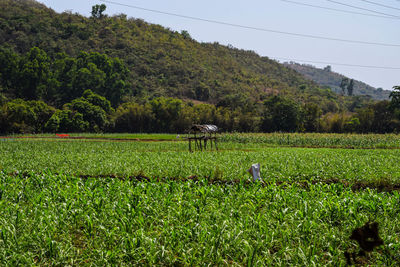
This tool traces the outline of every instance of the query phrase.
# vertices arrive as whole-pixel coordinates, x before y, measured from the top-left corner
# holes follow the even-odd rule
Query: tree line
[[[155,132],[168,133],[183,133],[193,124],[216,124],[224,131],[253,132],[333,132],[340,133],[349,132],[368,133],[372,132],[379,133],[398,132],[400,128],[400,87],[396,86],[391,96],[391,101],[380,101],[360,109],[353,113],[327,113],[323,115],[320,108],[314,103],[300,104],[284,96],[271,96],[251,112],[208,104],[199,104],[174,98],[158,97],[143,103],[133,102],[124,102],[115,109],[105,97],[88,90],[84,91],[81,97],[75,99],[63,105],[61,109],[53,107],[40,100],[25,100],[20,98],[9,101],[2,100],[0,108],[0,130],[1,134],[17,133],[66,132],[130,132],[151,133]]]
[[[75,58],[60,52],[52,59],[40,48],[34,47],[24,54],[17,54],[12,49],[1,47],[0,52],[0,130],[1,134],[18,133],[64,132],[151,132],[182,133],[193,124],[216,124],[224,131],[255,132],[344,132],[375,133],[398,132],[400,128],[400,87],[396,86],[390,96],[391,101],[366,102],[359,96],[350,98],[346,109],[333,106],[327,110],[312,101],[295,101],[293,95],[276,92],[264,97],[263,101],[253,102],[239,94],[226,97],[224,101],[214,104],[191,100],[185,100],[161,95],[145,98],[138,98],[129,94],[129,70],[123,61],[97,52],[80,52]],[[206,94],[204,85],[193,89],[199,94]],[[299,90],[308,90],[304,84]]]

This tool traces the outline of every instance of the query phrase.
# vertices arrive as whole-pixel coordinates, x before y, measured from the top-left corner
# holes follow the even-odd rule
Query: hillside
[[[123,60],[129,70],[128,82],[130,86],[124,99],[147,99],[159,96],[165,96],[196,100],[221,106],[251,108],[250,103],[259,103],[272,94],[282,94],[303,102],[311,101],[317,104],[326,112],[336,106],[344,106],[344,99],[319,86],[291,69],[265,57],[261,57],[254,52],[241,50],[213,43],[200,43],[192,39],[187,32],[178,33],[158,25],[149,24],[140,19],[129,18],[122,14],[113,16],[87,17],[66,12],[60,14],[32,0],[0,0],[0,7],[3,11],[0,15],[0,43],[20,54],[27,53],[34,45],[45,51],[50,58],[54,59],[59,52],[75,58],[82,51],[103,53],[112,58],[117,57]]]
[[[284,63],[284,65],[293,69],[305,76],[307,78],[315,82],[321,86],[326,86],[330,88],[334,92],[338,94],[342,92],[340,85],[343,78],[349,78],[341,74],[331,71],[330,66],[323,69],[317,68],[314,66],[306,64],[300,64],[293,62]],[[379,88],[375,88],[363,82],[354,80],[354,95],[367,95],[371,96],[374,100],[385,100],[389,99],[390,91]]]
[[[326,86],[322,86],[289,67],[256,53],[214,43],[201,43],[194,40],[187,31],[177,32],[161,26],[148,23],[140,19],[130,18],[123,14],[108,16],[102,13],[105,6],[96,5],[90,17],[68,12],[58,13],[33,0],[0,0],[0,113],[0,133],[69,132],[158,132],[182,133],[192,125],[205,123],[218,125],[224,131],[251,132],[259,131],[268,132],[316,132],[392,132],[400,129],[400,125],[394,105],[388,101],[374,102],[367,96],[344,96],[336,93]],[[354,93],[362,91],[357,85]]]

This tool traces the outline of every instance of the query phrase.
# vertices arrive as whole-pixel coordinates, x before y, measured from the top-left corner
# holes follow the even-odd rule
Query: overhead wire
[[[294,4],[299,5],[317,8],[328,10],[352,14],[362,15],[367,16],[383,18],[388,19],[400,19],[400,18],[389,16],[380,15],[370,14],[353,11],[346,10],[333,8],[321,6],[305,3],[295,1],[287,0],[281,0],[281,1]]]
[[[400,67],[393,67],[383,66],[365,65],[352,64],[342,63],[337,63],[321,61],[313,61],[307,60],[295,59],[279,57],[269,57],[273,59],[284,60],[302,62],[313,63],[318,64],[337,65],[342,66],[355,67],[368,68],[377,69],[396,70],[400,70]]]
[[[279,34],[300,37],[307,38],[324,40],[341,42],[357,44],[369,45],[391,47],[400,47],[400,44],[386,43],[365,41],[359,40],[354,40],[338,38],[307,34],[283,31],[272,29],[263,28],[243,25],[215,20],[207,19],[202,18],[198,17],[184,15],[152,9],[140,7],[138,6],[125,4],[113,1],[105,0],[99,0],[102,2],[122,6],[136,9],[150,12],[155,13],[178,17],[188,19],[216,24],[230,26],[240,28],[253,30],[265,32],[269,32]]]
[[[108,3],[128,7],[146,11],[168,15],[190,19],[220,24],[225,25],[251,29],[258,30],[267,31],[271,31],[281,33],[280,31],[270,30],[259,28],[234,24],[218,21],[205,19],[189,16],[183,15],[167,12],[151,9],[130,5],[119,3],[113,1],[105,0],[99,0],[106,3]],[[273,59],[284,60],[295,61],[319,64],[337,65],[344,66],[353,67],[370,68],[377,69],[396,70],[400,70],[400,67],[379,66],[369,65],[361,65],[355,64],[339,63],[320,61],[315,61],[295,59],[286,58],[278,57],[269,57]],[[314,36],[311,38],[319,38],[331,40],[338,40],[343,41],[342,39],[320,37],[318,36]],[[378,45],[382,45],[393,46],[399,47],[400,45],[396,44],[391,44],[377,43]],[[365,42],[361,41],[345,40],[345,41],[356,42],[360,42],[370,44],[376,44],[376,43]],[[299,34],[293,33],[296,35],[304,36],[308,37],[308,35]],[[293,34],[292,32],[287,34]]]
[[[371,1],[365,0],[359,0],[361,1],[375,5],[387,8],[396,10],[400,10],[400,8],[396,8],[396,7],[389,6],[382,4]]]
[[[400,18],[400,16],[398,16],[381,12],[365,8],[351,5],[344,3],[332,0],[327,0],[325,1],[331,2],[336,4],[345,6],[361,10],[368,11],[374,13],[397,18]]]

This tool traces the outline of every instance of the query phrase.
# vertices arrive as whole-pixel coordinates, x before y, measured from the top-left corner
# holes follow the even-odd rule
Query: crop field
[[[81,139],[55,138],[49,135],[20,138],[14,135],[0,140],[0,265],[180,265],[293,266],[323,265],[346,266],[346,253],[357,254],[352,261],[356,264],[398,266],[400,262],[400,156],[399,149],[400,137],[393,135],[377,135],[239,134],[221,135],[218,151],[188,152],[188,144],[174,135],[124,135],[72,135]],[[359,244],[350,238],[354,229],[368,222],[377,222],[383,244],[368,253],[358,254]],[[263,182],[253,182],[247,170],[254,163],[260,163]]]
[[[223,135],[222,140],[228,142],[252,144],[250,143],[295,147],[314,147],[318,148],[322,147],[335,148],[360,148],[364,149],[383,148],[392,148],[390,149],[400,148],[400,139],[398,135],[392,134],[368,134],[364,135],[358,134],[337,134],[307,133],[308,134],[300,133],[285,134],[277,133],[264,134],[262,133],[240,133],[236,134],[229,134]]]

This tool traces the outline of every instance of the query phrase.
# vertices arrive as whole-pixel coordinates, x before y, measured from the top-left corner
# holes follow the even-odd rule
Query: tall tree
[[[264,104],[265,109],[261,127],[264,132],[273,132],[277,131],[292,132],[296,131],[299,125],[300,121],[300,106],[295,102],[287,98],[282,97],[278,96],[273,96],[265,101]]]
[[[327,72],[331,72],[332,71],[332,67],[329,65],[327,65],[323,70]]]
[[[15,52],[10,49],[0,47],[0,86],[4,89],[5,93],[15,95],[14,89],[15,85],[15,81],[17,80],[18,68],[18,62],[20,58]]]
[[[104,4],[100,4],[102,5],[96,5],[92,6],[92,11],[91,13],[93,18],[102,18],[104,16],[103,13],[106,9],[106,5]]]
[[[322,111],[318,105],[314,103],[308,103],[303,106],[303,122],[304,130],[307,132],[314,132],[318,130],[319,130],[319,120],[322,113]]]
[[[394,120],[394,113],[392,109],[391,108],[391,102],[387,101],[381,101],[371,105],[372,110],[373,108],[374,115],[373,117],[374,119],[372,123],[372,130],[373,132],[382,133],[386,133],[393,132],[394,129],[396,125],[393,124]]]
[[[18,84],[18,96],[29,100],[40,99],[46,92],[46,85],[50,75],[50,60],[47,55],[46,52],[37,47],[33,47],[22,59],[20,63],[19,75]]]
[[[354,80],[352,79],[351,78],[350,82],[347,87],[348,95],[351,96],[353,95],[354,84]]]
[[[394,86],[393,89],[394,90],[390,93],[391,105],[394,108],[400,108],[400,86]]]
[[[342,90],[342,95],[344,95],[347,87],[349,83],[349,82],[348,78],[344,77],[341,82],[340,87]]]

